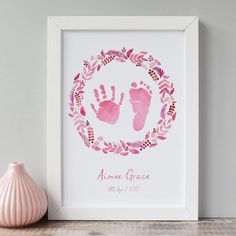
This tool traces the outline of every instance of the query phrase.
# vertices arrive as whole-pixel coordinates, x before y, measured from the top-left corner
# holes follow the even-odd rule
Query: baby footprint
[[[135,115],[133,121],[133,126],[134,130],[139,131],[143,128],[145,124],[146,118],[148,114],[151,101],[151,97],[152,91],[151,91],[149,86],[143,83],[141,80],[139,88],[136,82],[132,82],[131,84],[132,88],[130,88],[129,92],[130,96],[130,100],[129,100],[132,105],[133,113],[134,111]]]

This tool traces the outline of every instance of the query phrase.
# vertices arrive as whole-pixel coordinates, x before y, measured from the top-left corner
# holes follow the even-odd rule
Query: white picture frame
[[[198,220],[198,130],[199,124],[198,114],[199,110],[198,61],[198,18],[195,16],[170,16],[166,17],[150,16],[114,16],[52,16],[48,18],[47,73],[47,185],[48,207],[48,219],[51,220]],[[163,207],[157,208],[120,208],[116,207],[112,208],[85,208],[67,207],[62,205],[62,110],[61,103],[62,83],[62,32],[68,30],[78,31],[81,30],[140,30],[144,31],[151,30],[183,31],[185,36],[185,98],[186,96],[185,132],[185,206],[180,208],[167,208]]]

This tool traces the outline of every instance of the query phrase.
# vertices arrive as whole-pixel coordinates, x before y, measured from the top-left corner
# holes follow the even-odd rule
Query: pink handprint
[[[97,89],[94,89],[94,95],[98,104],[99,107],[98,110],[96,109],[94,104],[91,104],[91,107],[95,113],[97,118],[101,121],[114,125],[117,121],[119,116],[120,108],[120,107],[122,104],[124,96],[124,93],[122,93],[121,92],[119,104],[115,103],[115,86],[111,86],[112,96],[110,100],[107,100],[107,97],[104,85],[102,83],[99,87],[101,91],[103,101],[100,100],[99,93]]]

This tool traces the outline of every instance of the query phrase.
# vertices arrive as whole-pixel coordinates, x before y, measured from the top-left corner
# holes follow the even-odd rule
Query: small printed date
[[[108,186],[107,190],[109,191],[107,192],[116,193],[120,193],[118,194],[122,193],[133,192],[138,192],[139,190],[139,186]]]

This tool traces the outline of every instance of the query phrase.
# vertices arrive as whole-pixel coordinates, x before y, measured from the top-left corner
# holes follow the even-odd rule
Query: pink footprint
[[[96,109],[94,104],[90,104],[92,109],[95,113],[97,118],[101,121],[114,125],[117,121],[119,116],[120,108],[120,107],[122,104],[124,96],[124,93],[121,93],[119,102],[117,104],[115,101],[115,86],[111,86],[111,88],[112,94],[111,99],[107,99],[106,91],[104,85],[102,84],[98,87],[100,88],[100,92],[102,95],[102,101],[101,101],[98,90],[96,89],[94,89],[94,95],[98,104],[99,107],[98,110]]]
[[[133,121],[133,126],[134,130],[139,131],[144,127],[146,119],[149,109],[151,101],[151,97],[152,91],[151,91],[149,86],[143,83],[143,81],[141,81],[140,84],[141,87],[137,88],[137,83],[133,82],[131,84],[132,88],[130,88],[129,92],[130,96],[130,100],[129,100],[132,105],[133,113],[134,111],[135,115]]]

